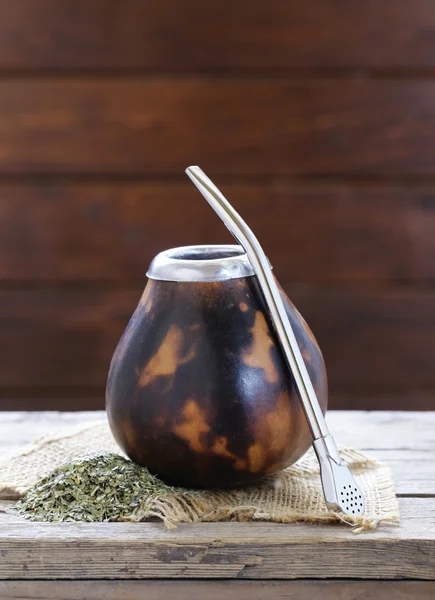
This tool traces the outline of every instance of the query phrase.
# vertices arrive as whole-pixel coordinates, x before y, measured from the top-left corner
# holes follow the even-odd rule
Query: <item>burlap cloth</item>
[[[298,521],[307,521],[319,523],[343,521],[355,526],[355,532],[376,527],[381,522],[393,523],[399,521],[399,509],[389,468],[376,460],[351,448],[340,448],[342,456],[351,469],[365,494],[367,510],[363,516],[344,517],[328,510],[325,505],[321,485],[317,460],[312,449],[296,464],[277,474],[268,477],[259,484],[233,490],[188,490],[177,487],[171,494],[146,496],[143,503],[131,516],[130,520],[139,521],[153,517],[161,518],[169,527],[188,522],[235,520],[239,521],[258,520],[286,523]],[[111,434],[108,424],[104,422],[79,426],[67,434],[47,436],[38,440],[17,454],[8,456],[0,461],[0,499],[18,499],[37,481],[65,462],[88,455],[107,451],[122,454]]]

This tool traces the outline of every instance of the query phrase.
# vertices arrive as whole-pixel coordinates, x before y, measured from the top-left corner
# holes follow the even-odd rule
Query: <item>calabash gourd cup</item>
[[[312,444],[312,436],[250,263],[243,249],[236,245],[194,246],[168,250],[156,256],[147,274],[149,279],[139,303],[117,347],[111,363],[106,394],[106,404],[110,427],[119,445],[132,460],[144,466],[168,483],[189,487],[234,487],[254,482],[297,461]],[[309,327],[284,292],[279,290],[323,412],[327,405],[327,378],[321,351]]]

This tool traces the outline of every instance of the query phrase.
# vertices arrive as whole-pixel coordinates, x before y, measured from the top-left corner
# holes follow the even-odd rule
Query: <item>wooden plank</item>
[[[71,600],[117,600],[121,598],[131,600],[164,600],[175,597],[179,600],[213,600],[223,597],[229,600],[261,600],[272,597],[277,600],[310,600],[321,595],[323,600],[368,600],[374,598],[378,600],[390,600],[397,597],[403,600],[432,600],[435,593],[435,582],[401,581],[387,582],[338,580],[330,581],[307,580],[293,581],[209,581],[205,582],[189,581],[146,581],[142,582],[138,581],[58,581],[54,582],[30,581],[0,582],[0,600]]]
[[[230,236],[186,178],[186,182],[126,182],[60,183],[56,180],[29,184],[0,184],[0,278],[9,282],[42,281],[121,281],[141,279],[153,256],[163,249],[188,244],[233,242]],[[224,182],[222,189],[244,216],[261,240],[280,280],[313,283],[336,283],[352,285],[368,281],[417,282],[433,281],[435,277],[435,186],[410,187],[339,184],[298,184],[282,181],[263,182],[258,185]]]
[[[159,523],[126,524],[122,523],[81,524],[7,523],[0,525],[0,579],[140,579],[144,578],[211,579],[289,579],[312,578],[403,579],[435,579],[435,499],[406,498],[401,500],[402,525],[393,527],[383,526],[374,531],[357,536],[347,526],[313,525],[306,524],[284,525],[264,523],[195,523],[168,530]]]
[[[37,439],[50,434],[59,434],[90,422],[97,422],[105,419],[105,412],[101,411],[75,412],[40,411],[36,412],[9,412],[1,414],[0,423],[0,460],[5,452],[14,452]]]
[[[27,522],[24,516],[21,515],[15,511],[13,509],[16,500],[0,500],[0,524],[14,523],[21,522]],[[3,458],[1,455],[0,459]]]
[[[187,165],[198,161],[216,179],[224,174],[265,175],[290,175],[433,176],[435,172],[435,149],[432,142],[435,134],[435,80],[336,79],[250,80],[169,79],[160,77],[123,79],[87,78],[59,79],[14,79],[0,81],[0,174],[42,173],[181,174]]]
[[[36,387],[32,387],[27,390],[22,388],[7,390],[2,389],[0,401],[0,411],[55,411],[59,410],[66,411],[96,411],[105,409],[105,394],[104,389],[100,386],[96,388],[81,388],[76,386],[63,388],[59,391],[56,387],[47,386],[42,388]],[[14,392],[15,396],[8,396],[8,392]],[[0,452],[2,446],[0,439]]]
[[[309,4],[299,0],[273,0],[266,4],[258,0],[251,0],[248,12],[242,1],[227,3],[206,2],[199,5],[193,0],[184,0],[182,12],[176,0],[155,0],[144,3],[136,0],[126,0],[121,3],[115,0],[76,0],[25,0],[15,3],[2,0],[0,4],[0,69],[136,69],[177,71],[282,69],[323,67],[330,68],[368,68],[402,67],[434,68],[434,41],[435,21],[431,0],[370,0],[363,3],[353,0],[344,3],[336,0],[312,0]]]
[[[349,390],[347,392],[340,392],[330,391],[329,407],[334,410],[348,410],[357,405],[361,410],[375,411],[394,410],[412,410],[427,411],[434,410],[435,405],[434,398],[434,390],[428,389],[423,391],[411,388],[399,390],[391,391],[384,393],[378,393],[368,390],[363,391]],[[82,407],[93,405],[95,410],[99,409],[103,406],[98,403],[98,399],[90,400],[83,398],[83,402]],[[15,410],[30,410],[35,409],[30,400],[23,399],[23,408],[15,408]],[[46,410],[57,409],[61,404],[51,404],[56,400],[47,400]],[[73,403],[71,410],[75,410]]]
[[[119,338],[140,297],[140,290],[114,290],[106,291],[84,290],[0,290],[0,304],[4,309],[0,322],[0,348],[5,360],[0,368],[0,380],[4,386],[17,386],[30,391],[33,386],[44,385],[99,385],[102,393],[111,357]]]
[[[332,411],[327,412],[327,420],[339,445],[345,445],[376,452],[382,451],[384,457],[388,451],[420,452],[428,455],[435,450],[435,412],[367,411]],[[99,421],[105,419],[105,411],[85,412],[64,412],[54,411],[38,412],[9,412],[1,414],[0,425],[0,441],[4,447],[17,448],[32,442],[35,438],[54,432],[67,429],[88,421]]]
[[[370,454],[379,460],[390,466],[395,484],[396,492],[399,497],[435,497],[435,472],[434,451],[390,450],[384,450],[370,451]]]
[[[328,411],[327,419],[333,430],[337,443],[376,452],[393,450],[427,452],[427,454],[433,453],[435,449],[435,413],[391,411],[361,411]]]
[[[352,446],[367,451],[374,457],[389,465],[392,471],[398,496],[435,497],[435,464],[433,457],[435,450],[435,438],[433,434],[435,426],[435,413],[399,412],[380,412],[372,413],[352,411],[329,411],[327,417],[330,426],[338,443],[342,445]],[[64,413],[57,412],[4,413],[0,422],[0,459],[6,453],[12,453],[39,437],[52,433],[59,433],[88,422],[94,422],[105,419],[105,412],[90,412]],[[409,434],[417,431],[420,435],[416,436]],[[0,522],[5,519],[0,517]]]
[[[366,385],[374,390],[386,387],[397,390],[404,386],[412,388],[432,387],[431,358],[435,351],[435,339],[431,332],[435,316],[432,292],[396,291],[347,291],[335,289],[302,292],[295,286],[287,285],[287,292],[312,328],[324,353],[331,389]]]
[[[382,450],[370,451],[370,455],[388,465],[391,469],[396,491],[398,497],[431,498],[435,498],[435,465],[433,459],[434,451],[397,450],[391,449],[389,450]],[[5,448],[4,445],[0,445],[0,461],[10,453],[18,450],[19,446]],[[16,520],[15,514],[12,518],[9,514],[0,514],[0,519],[0,523],[7,521],[12,521]],[[1,513],[2,504],[0,501],[0,513]],[[36,435],[31,439],[36,439]],[[352,447],[357,447],[353,443]]]
[[[0,411],[32,411],[36,410],[45,411],[90,411],[101,410],[105,408],[104,388],[100,386],[90,388],[74,385],[60,388],[51,386],[39,387],[2,389],[0,397]],[[334,392],[335,388],[330,390],[328,406],[330,410],[410,410],[429,411],[434,409],[434,392],[430,390],[422,392],[410,389],[392,391],[385,393],[376,390],[361,392],[358,384],[353,389],[342,392]]]
[[[19,523],[12,515],[0,514],[0,577],[17,579],[48,578],[168,578],[274,578],[279,568],[279,578],[318,577],[341,577],[372,578],[435,578],[434,543],[435,498],[411,498],[400,499],[402,522],[398,527],[382,527],[357,537],[344,527],[298,525],[284,526],[261,523],[242,523],[194,524],[169,531],[157,524],[116,524],[92,525]],[[377,448],[376,455],[387,461],[396,456],[398,466],[414,467],[415,481],[419,481],[422,466],[429,462],[435,442],[433,435],[435,413],[330,412],[327,418],[339,443],[359,443],[368,448]],[[12,444],[17,435],[23,440],[32,438],[32,432],[44,425],[53,430],[91,418],[98,421],[104,413],[77,414],[59,413],[4,414],[0,436],[9,435]],[[407,442],[410,447],[419,450],[406,450]],[[321,542],[322,552],[317,552]]]
[[[313,329],[325,356],[331,389],[337,392],[341,390],[370,390],[375,395],[383,390],[401,390],[402,386],[408,388],[433,388],[435,384],[433,357],[435,353],[435,294],[431,292],[397,291],[367,291],[311,288],[292,285],[286,286],[290,296]],[[23,396],[34,386],[96,386],[102,394],[112,353],[139,299],[142,286],[132,289],[110,290],[81,289],[0,290],[0,380],[3,386],[20,388]],[[399,408],[392,397],[392,408]]]

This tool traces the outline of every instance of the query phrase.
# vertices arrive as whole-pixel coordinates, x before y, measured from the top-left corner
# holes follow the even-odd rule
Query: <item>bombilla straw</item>
[[[334,440],[329,431],[294,333],[288,318],[268,260],[259,242],[252,231],[219,190],[197,165],[186,168],[186,173],[246,252],[258,280],[287,364],[294,381],[310,429],[314,439],[313,446],[320,464],[322,485],[327,506],[332,509],[340,509],[348,515],[363,514],[365,507],[363,494],[347,466],[342,460]]]
[[[192,166],[187,169],[186,173],[246,252],[250,262],[258,279],[280,341],[287,362],[294,379],[306,417],[314,439],[326,436],[329,432],[302,355],[286,314],[284,306],[273,275],[266,256],[256,237],[244,221],[213,183],[198,166]]]

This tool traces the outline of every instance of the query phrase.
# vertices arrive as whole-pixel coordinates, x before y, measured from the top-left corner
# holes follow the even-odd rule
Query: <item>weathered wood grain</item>
[[[21,448],[37,439],[50,434],[57,434],[85,424],[89,422],[97,422],[105,419],[105,411],[94,412],[90,411],[86,412],[63,412],[51,411],[39,412],[5,412],[0,415],[0,460],[5,452],[13,452]]]
[[[382,68],[397,67],[434,68],[434,41],[435,22],[431,0],[372,0],[361,3],[357,1],[317,0],[306,3],[300,0],[273,0],[266,4],[258,0],[251,0],[248,12],[243,2],[219,3],[215,1],[199,4],[191,0],[184,0],[182,10],[176,0],[155,0],[144,3],[139,0],[92,0],[21,0],[15,3],[2,0],[0,4],[0,68],[20,70],[45,69],[136,69],[172,71],[227,71],[302,68]]]
[[[375,457],[389,466],[391,470],[395,484],[396,492],[399,497],[435,497],[435,450],[426,451],[396,450],[391,449],[385,451],[379,450],[370,452]]]
[[[0,514],[0,579],[130,579],[154,578],[199,579],[296,579],[300,578],[415,579],[435,580],[435,498],[417,498],[409,467],[414,466],[414,480],[419,481],[421,465],[430,462],[435,443],[433,432],[435,413],[331,412],[327,418],[339,443],[351,443],[355,446],[376,449],[376,455],[385,460],[396,456],[398,468],[407,470],[411,497],[400,498],[401,524],[397,526],[381,526],[377,530],[356,536],[345,526],[280,525],[265,523],[209,523],[180,526],[172,531],[157,523],[127,524],[47,524],[21,522],[13,515]],[[13,446],[12,439],[30,440],[35,429],[61,427],[87,419],[101,419],[105,413],[51,413],[8,413],[1,422],[0,433]],[[367,588],[340,587],[340,582],[334,582],[333,593],[342,593],[343,598],[365,598],[378,591],[386,594],[387,590],[371,582]],[[431,588],[403,588],[396,592],[418,598],[418,593],[431,593]],[[42,584],[34,591],[50,598],[51,589]],[[295,594],[314,593],[315,587],[295,588]],[[81,594],[83,588],[69,588],[65,583],[65,592]],[[15,593],[12,587],[0,588],[0,594]],[[125,589],[132,594],[136,593],[135,586]],[[155,586],[150,593],[159,593],[159,587]],[[19,589],[25,595],[26,587]],[[119,594],[123,588],[115,588]]]
[[[432,142],[435,134],[435,80],[321,79],[206,80],[198,78],[171,79],[160,77],[123,79],[87,78],[59,79],[13,79],[0,81],[0,174],[47,173],[75,173],[180,175],[189,164],[199,162],[215,179],[224,174],[251,175],[290,175],[433,176],[435,172],[435,149]]]
[[[389,449],[391,450],[381,450],[371,451],[370,455],[388,465],[391,469],[396,491],[398,497],[429,498],[435,498],[435,467],[433,458],[435,453],[435,450],[427,451],[399,450]],[[17,519],[17,515],[1,514],[0,510],[0,523],[7,521],[13,521]],[[13,447],[6,448],[0,444],[0,461],[8,454],[13,451]],[[3,507],[0,501],[0,509]],[[335,435],[335,430],[332,429]]]
[[[30,581],[0,582],[0,600],[76,600],[121,600],[164,600],[175,597],[179,600],[213,600],[223,597],[229,600],[264,600],[271,597],[277,600],[307,600],[321,596],[323,600],[374,600],[390,600],[395,597],[404,600],[432,600],[435,592],[435,582],[400,581],[388,582],[338,580],[330,581],[309,580],[301,581],[209,581],[205,582],[195,581],[100,581],[96,582],[74,581],[58,581],[54,582]]]
[[[379,579],[435,579],[435,530],[433,526],[435,515],[435,499],[406,498],[401,500],[402,525],[398,526],[384,526],[360,536],[354,535],[347,526],[287,525],[260,523],[196,523],[170,530],[157,523],[128,524],[124,523],[79,524],[7,523],[0,525],[0,579],[71,579],[210,578],[261,579],[338,578]]]
[[[435,412],[367,411],[332,411],[327,412],[327,420],[334,433],[337,443],[371,451],[396,451],[412,451],[430,454],[435,451]],[[0,442],[4,447],[17,448],[29,443],[35,438],[90,421],[98,421],[106,419],[104,411],[84,412],[63,412],[53,411],[37,412],[6,412],[0,414]]]
[[[374,457],[389,465],[392,471],[398,497],[435,497],[435,437],[433,433],[435,426],[435,413],[397,412],[393,413],[377,412],[373,413],[350,411],[330,411],[327,416],[328,422],[338,443],[368,451]],[[58,412],[12,413],[3,413],[0,423],[0,459],[7,453],[15,452],[35,439],[48,434],[59,433],[88,422],[95,422],[105,419],[105,412],[91,412],[63,413]],[[409,433],[419,431],[418,440]],[[6,519],[0,515],[0,523]]]
[[[435,353],[435,294],[431,291],[366,291],[284,285],[290,297],[313,329],[325,357],[331,390],[337,392],[350,389],[355,393],[369,389],[375,394],[383,389],[391,391],[409,389],[433,388],[435,384],[433,357]],[[33,386],[95,386],[101,395],[104,387],[110,360],[119,339],[140,297],[143,283],[134,289],[82,289],[0,290],[0,381],[2,386],[21,388],[23,397]],[[391,408],[398,408],[391,397]],[[418,407],[413,402],[408,409]]]
[[[334,436],[339,444],[349,445],[366,450],[383,451],[397,450],[404,451],[418,451],[430,453],[435,451],[435,416],[433,412],[424,413],[420,412],[382,411],[329,411],[326,418],[334,431]]]
[[[96,182],[60,183],[56,180],[23,184],[0,184],[0,278],[10,283],[59,281],[66,282],[91,281],[122,282],[141,279],[152,258],[161,250],[181,245],[232,242],[232,238],[187,179],[179,182]],[[315,183],[298,184],[284,181],[274,181],[245,184],[222,181],[220,186],[257,234],[272,261],[276,274],[281,280],[322,284],[359,285],[363,283],[426,283],[435,280],[435,187],[426,185],[410,187]]]

